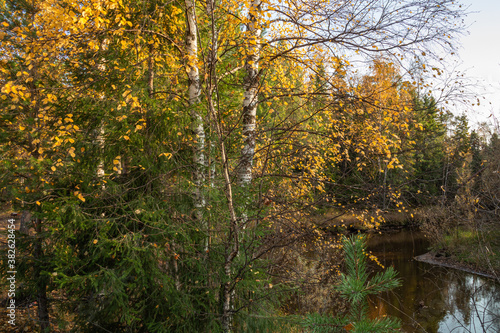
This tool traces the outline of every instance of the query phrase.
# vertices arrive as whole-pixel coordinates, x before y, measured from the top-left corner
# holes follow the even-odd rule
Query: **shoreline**
[[[472,268],[468,265],[457,261],[450,257],[436,257],[434,253],[430,252],[412,258],[417,261],[439,266],[444,267],[460,270],[469,273],[475,274],[484,277],[496,280],[496,281],[500,282],[500,277],[494,275],[485,271],[482,271]]]

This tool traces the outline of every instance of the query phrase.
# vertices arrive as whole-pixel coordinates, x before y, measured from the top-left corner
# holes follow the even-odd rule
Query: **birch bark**
[[[242,109],[242,113],[244,146],[243,146],[239,162],[238,179],[241,185],[245,186],[250,184],[252,180],[252,169],[256,143],[256,115],[258,103],[258,94],[259,82],[258,80],[261,45],[260,40],[262,30],[260,26],[261,4],[261,0],[253,0],[250,4],[248,15],[247,34],[247,38],[248,52],[245,61],[245,69],[246,73],[244,81],[244,97]]]
[[[195,191],[194,196],[195,202],[196,216],[199,221],[203,221],[202,210],[206,204],[202,189],[205,179],[205,137],[204,122],[199,110],[200,96],[200,83],[198,63],[198,42],[197,38],[198,32],[196,17],[195,0],[185,0],[187,28],[186,33],[186,48],[187,60],[186,69],[188,77],[188,96],[189,110],[191,118],[191,126],[195,139],[193,159],[194,167],[194,177]]]

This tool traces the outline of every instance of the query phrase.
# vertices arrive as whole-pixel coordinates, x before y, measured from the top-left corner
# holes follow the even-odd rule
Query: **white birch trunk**
[[[241,186],[246,186],[250,184],[252,180],[252,169],[256,143],[256,114],[258,102],[258,88],[259,82],[258,77],[261,45],[260,40],[261,35],[260,20],[261,3],[260,0],[253,0],[250,5],[248,16],[248,23],[246,35],[247,48],[248,52],[245,60],[244,99],[242,107],[242,132],[244,142],[240,157],[237,171],[238,181]],[[234,260],[239,254],[239,242],[241,229],[237,224],[242,223],[244,230],[247,219],[246,207],[244,207],[240,222],[236,217],[232,200],[232,194],[227,161],[221,135],[220,134],[223,167],[223,171],[226,182],[226,193],[228,200],[231,216],[231,222],[226,253],[226,258],[224,266],[226,277],[228,281],[222,286],[222,326],[223,332],[227,333],[232,332],[233,326],[235,287],[231,281]],[[213,109],[213,104],[209,102],[212,112],[215,113]],[[243,205],[247,206],[248,202]]]
[[[206,204],[202,189],[205,179],[205,137],[205,133],[203,119],[198,108],[200,100],[200,82],[198,64],[198,43],[197,38],[198,32],[196,19],[195,4],[195,0],[185,0],[187,25],[186,38],[186,44],[187,62],[186,69],[188,77],[188,98],[192,125],[191,125],[195,138],[193,160],[195,169],[194,174],[195,191],[194,195],[197,220],[202,221],[202,210]]]
[[[217,28],[215,24],[216,21],[214,16],[215,6],[215,0],[206,0],[206,8],[207,15],[211,22],[211,39],[209,43],[208,52],[208,59],[209,77],[207,90],[212,104],[212,109],[210,109],[210,112],[215,111],[217,107],[217,102],[212,99],[217,83],[213,84],[216,77],[216,70],[218,47],[218,32]],[[210,186],[213,189],[215,185],[215,164],[212,158],[216,148],[214,143],[212,139],[209,144],[210,150],[210,154],[208,157],[209,160],[207,164],[209,166],[208,175]]]
[[[103,179],[105,175],[104,162],[103,158],[100,156],[96,174],[98,178],[102,184],[101,186],[104,191],[105,188],[105,184]],[[105,146],[105,141],[104,137],[105,131],[103,121],[101,124],[98,131],[99,131],[97,138],[97,143],[98,143],[101,155],[103,154]],[[106,71],[105,59],[101,58],[101,62],[98,66],[99,71],[104,72]],[[108,48],[109,41],[106,38],[101,44],[100,49],[105,50]],[[100,95],[100,101],[104,100],[104,95]],[[121,171],[121,165],[119,169]]]
[[[105,142],[104,135],[105,134],[104,130],[104,126],[102,123],[99,128],[99,133],[97,137],[97,143],[99,147],[101,154],[103,153],[104,149]],[[102,189],[105,189],[105,185],[103,181],[104,175],[105,175],[104,164],[102,157],[99,158],[99,163],[97,167],[97,176],[100,180],[102,182],[101,187],[102,185]]]
[[[252,169],[255,152],[256,138],[256,114],[258,102],[258,81],[260,54],[261,46],[260,42],[261,32],[260,22],[261,0],[253,0],[250,6],[248,15],[247,38],[248,51],[245,62],[246,75],[244,81],[244,98],[242,112],[244,145],[242,149],[239,164],[238,175],[238,179],[241,185],[245,186],[251,183],[252,179]]]

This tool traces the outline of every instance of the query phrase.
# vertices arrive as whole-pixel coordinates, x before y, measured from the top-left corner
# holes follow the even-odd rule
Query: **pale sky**
[[[471,107],[472,110],[466,112],[469,118],[471,123],[482,121],[492,121],[494,117],[489,117],[492,113],[500,122],[500,0],[461,0],[464,5],[470,5],[469,9],[472,13],[467,17],[466,21],[469,26],[468,30],[470,34],[463,36],[460,40],[462,47],[459,53],[462,62],[460,69],[466,71],[467,75],[478,80],[480,84],[475,85],[475,93],[481,97],[485,97],[486,101],[482,103],[480,107]],[[480,87],[482,82],[485,87]]]

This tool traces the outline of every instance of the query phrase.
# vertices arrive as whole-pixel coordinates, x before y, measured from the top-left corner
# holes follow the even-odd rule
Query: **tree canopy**
[[[459,2],[450,0],[250,1],[211,1],[48,0],[0,1],[0,112],[1,190],[14,209],[29,214],[28,231],[20,234],[24,256],[19,268],[29,282],[23,287],[38,298],[40,330],[47,330],[57,317],[62,326],[90,332],[116,332],[229,331],[245,326],[244,317],[258,313],[265,301],[277,304],[279,296],[294,283],[273,284],[277,275],[292,281],[284,254],[308,238],[324,249],[339,247],[310,216],[323,207],[346,211],[401,209],[406,205],[426,203],[417,193],[438,197],[443,187],[457,187],[458,161],[443,164],[447,149],[456,149],[455,157],[467,150],[466,133],[457,125],[454,137],[446,136],[446,113],[429,94],[422,94],[404,66],[415,61],[424,69],[446,51],[452,52],[465,10]],[[71,315],[72,323],[50,310],[50,304]],[[353,62],[363,61],[365,73],[357,72]],[[374,228],[379,222],[366,216],[363,221]],[[444,169],[454,174],[444,182],[440,175]],[[334,276],[335,265],[324,270]],[[57,299],[47,296],[53,291],[61,296]]]

